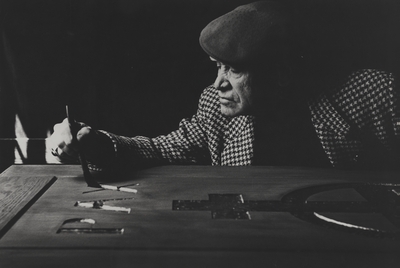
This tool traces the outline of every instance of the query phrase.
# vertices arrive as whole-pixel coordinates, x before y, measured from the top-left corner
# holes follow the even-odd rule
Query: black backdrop
[[[97,128],[128,136],[139,135],[154,136],[167,133],[175,128],[182,117],[190,117],[196,110],[198,98],[203,88],[213,82],[216,70],[198,44],[199,33],[208,22],[242,4],[253,2],[244,0],[36,0],[0,0],[0,67],[0,138],[13,137],[14,117],[17,112],[28,136],[32,138],[46,137],[47,130],[65,117],[65,104],[69,103],[76,111],[77,119]],[[286,0],[304,19],[303,35],[307,41],[307,62],[315,76],[311,79],[320,81],[327,87],[333,86],[340,76],[352,69],[363,68],[381,68],[395,72],[399,71],[400,23],[398,1],[344,0]]]

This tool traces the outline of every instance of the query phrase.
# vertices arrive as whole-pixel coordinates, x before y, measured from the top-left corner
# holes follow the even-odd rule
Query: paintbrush
[[[78,131],[77,128],[78,123],[75,120],[67,104],[66,108],[66,112],[68,120],[69,125],[73,136],[73,139],[75,139],[78,145],[78,151],[79,149],[78,155],[81,165],[83,172],[84,178],[86,182],[89,187],[99,188],[103,187],[94,179],[89,170],[85,156],[82,149],[82,146],[80,146],[76,136]]]

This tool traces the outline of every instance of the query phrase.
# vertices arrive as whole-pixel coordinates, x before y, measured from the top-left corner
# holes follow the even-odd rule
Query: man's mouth
[[[229,104],[235,101],[232,99],[220,97],[219,99],[220,103],[224,105],[225,104]]]
[[[222,97],[220,96],[219,98],[220,102],[234,102],[234,99],[232,98],[226,97]]]

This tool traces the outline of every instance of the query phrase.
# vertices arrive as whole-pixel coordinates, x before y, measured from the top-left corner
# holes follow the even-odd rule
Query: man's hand
[[[54,132],[50,138],[49,137],[52,150],[52,154],[60,160],[60,162],[77,162],[79,158],[78,154],[80,148],[90,150],[90,146],[92,142],[90,140],[93,135],[93,130],[88,126],[83,123],[76,122],[72,130],[67,118],[60,123],[54,126]]]

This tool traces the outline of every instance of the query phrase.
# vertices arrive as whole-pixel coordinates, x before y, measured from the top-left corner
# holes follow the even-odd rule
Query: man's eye
[[[230,68],[230,70],[231,72],[236,74],[240,73],[240,70],[234,69],[235,68]]]

